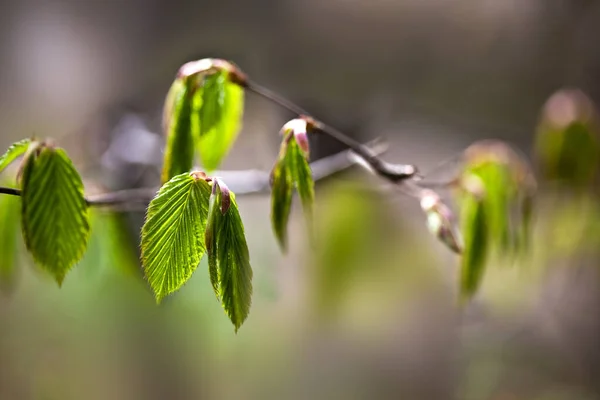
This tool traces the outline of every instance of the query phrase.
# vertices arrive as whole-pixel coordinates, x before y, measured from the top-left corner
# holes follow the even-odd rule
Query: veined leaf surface
[[[87,204],[85,199],[82,180],[64,150],[46,145],[42,145],[26,158],[22,181],[22,227],[26,246],[36,262],[51,273],[60,287],[66,274],[83,256],[86,250],[90,231]]]
[[[198,151],[204,168],[208,171],[213,171],[218,168],[222,161],[229,152],[235,141],[240,130],[244,104],[244,95],[243,88],[229,80],[227,71],[223,70],[204,77],[204,81],[199,89],[201,93],[194,105],[194,123],[199,127],[197,141]]]
[[[141,247],[142,251],[142,263],[145,275],[155,294],[157,302],[161,301],[164,297],[180,288],[191,276],[197,267],[205,251],[204,237],[210,191],[210,186],[202,177],[195,173],[184,173],[174,177],[161,188],[155,198],[151,202],[148,209],[145,223],[142,229]]]
[[[252,278],[253,274],[242,221],[240,217],[234,194],[230,193],[231,202],[227,211],[222,214],[221,209],[222,194],[218,189],[211,197],[209,212],[209,225],[206,245],[208,249],[210,279],[218,299],[222,302],[223,307],[237,331],[248,316],[251,304],[252,290]]]
[[[192,169],[195,151],[194,146],[194,139],[196,136],[193,131],[192,116],[193,101],[195,95],[191,87],[188,79],[178,78],[172,85],[167,96],[164,108],[164,127],[167,138],[161,180],[163,184],[173,177],[180,174],[188,172]]]

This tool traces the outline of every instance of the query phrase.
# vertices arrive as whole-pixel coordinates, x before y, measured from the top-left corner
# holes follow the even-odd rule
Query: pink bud
[[[460,254],[462,251],[462,246],[460,242],[460,236],[457,230],[454,220],[454,215],[448,206],[444,204],[436,193],[430,190],[425,190],[421,196],[421,206],[427,217],[427,225],[431,233],[437,237],[453,251]]]

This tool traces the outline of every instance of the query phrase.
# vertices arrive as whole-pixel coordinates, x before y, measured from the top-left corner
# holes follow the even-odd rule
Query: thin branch
[[[143,210],[155,196],[159,188],[154,187],[121,190],[94,195],[88,195],[85,200],[90,207],[109,207],[127,211],[138,210]],[[213,175],[218,176],[225,181],[230,189],[238,195],[245,195],[262,193],[270,191],[269,173],[258,170],[239,170],[235,171],[217,171]],[[357,163],[352,150],[346,150],[310,163],[314,179],[319,180],[346,169]],[[376,139],[367,148],[374,154],[381,154],[387,149],[387,145]],[[0,187],[0,194],[16,196],[21,196],[21,190],[7,187]]]
[[[3,194],[15,196],[19,196],[21,195],[21,191],[19,189],[4,187],[0,187],[0,194]]]
[[[272,91],[264,87],[249,79],[245,79],[239,83],[248,90],[262,97],[300,117],[308,117],[315,130],[327,135],[333,138],[346,146],[365,161],[371,168],[376,173],[394,183],[397,183],[412,178],[417,172],[416,167],[412,165],[400,164],[391,164],[382,160],[367,147],[343,133],[321,121],[317,120],[301,107]]]

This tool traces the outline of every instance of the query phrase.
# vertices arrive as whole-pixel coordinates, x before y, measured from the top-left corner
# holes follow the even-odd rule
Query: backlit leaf
[[[16,278],[18,258],[17,246],[20,233],[20,223],[19,218],[21,206],[19,197],[11,196],[0,196],[0,286],[0,290],[7,291],[11,290],[15,284]]]
[[[293,182],[291,172],[284,157],[278,161],[271,174],[272,185],[271,202],[271,217],[272,227],[281,249],[285,251],[287,247],[287,226],[291,209]]]
[[[511,238],[515,233],[511,232],[511,223],[510,208],[516,199],[517,189],[511,178],[509,169],[501,163],[490,161],[478,165],[472,168],[467,172],[475,175],[479,177],[485,192],[485,196],[483,200],[485,204],[487,222],[489,230],[490,240],[499,251],[503,253],[509,251],[511,246]]]
[[[286,157],[296,188],[301,199],[305,214],[306,214],[309,221],[312,219],[312,211],[314,200],[314,182],[309,163],[293,137],[289,143]]]
[[[461,262],[461,269],[460,282],[461,294],[464,299],[470,298],[477,290],[482,280],[489,246],[488,230],[486,224],[487,217],[485,203],[478,197],[470,193],[465,193],[461,201],[462,212],[461,213],[461,227],[464,240],[464,245],[463,254]]]
[[[142,230],[141,245],[141,255],[145,276],[154,292],[158,304],[167,295],[174,292],[187,282],[197,267],[205,251],[204,237],[210,191],[210,186],[199,173],[185,173],[176,176],[162,186],[155,198],[150,203]]]
[[[253,274],[250,264],[250,259],[242,221],[240,217],[234,194],[230,192],[230,205],[226,212],[222,213],[221,206],[224,196],[218,187],[211,196],[208,220],[211,227],[207,228],[206,245],[208,251],[210,279],[217,296],[221,301],[223,307],[237,331],[248,316],[251,304],[252,290],[252,278]]]
[[[164,108],[164,127],[167,138],[161,180],[163,184],[173,177],[191,170],[193,165],[195,151],[194,144],[195,135],[193,131],[191,116],[193,104],[194,90],[191,86],[189,78],[178,78],[172,85],[167,96]]]
[[[194,117],[199,128],[199,136],[197,140],[198,150],[204,168],[208,171],[213,171],[218,168],[222,161],[229,152],[235,141],[240,130],[244,104],[244,95],[243,90],[238,84],[231,82],[228,78],[228,72],[224,70],[205,77],[201,89],[201,95],[195,105]]]
[[[2,156],[0,156],[0,172],[3,170],[11,163],[20,156],[25,154],[31,143],[31,139],[24,139],[12,144]]]
[[[64,150],[46,145],[42,145],[27,157],[23,171],[22,184],[22,227],[26,246],[37,263],[52,274],[60,287],[67,272],[82,258],[87,246],[89,235],[88,207],[84,197],[82,180]]]

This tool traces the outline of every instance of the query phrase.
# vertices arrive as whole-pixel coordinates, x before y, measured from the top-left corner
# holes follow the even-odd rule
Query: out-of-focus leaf
[[[496,245],[501,252],[508,252],[511,248],[511,222],[510,208],[512,204],[516,199],[517,189],[514,182],[511,178],[509,169],[502,163],[493,161],[489,161],[477,165],[467,171],[467,173],[473,174],[479,177],[484,187],[485,192],[485,196],[483,200],[485,204],[487,223],[489,228],[489,240]]]
[[[562,183],[577,189],[581,189],[592,186],[600,171],[600,124],[592,102],[585,94],[577,90],[561,90],[551,96],[544,107],[536,135],[535,154],[540,171],[544,178]]]
[[[176,176],[162,186],[155,198],[151,202],[148,209],[145,223],[142,229],[141,246],[141,255],[145,276],[153,290],[158,304],[167,295],[179,289],[191,276],[197,267],[205,251],[204,237],[210,191],[210,187],[201,173],[185,173]]]
[[[191,86],[190,79],[183,77],[175,80],[170,89],[165,102],[163,119],[164,127],[167,138],[161,180],[163,184],[175,176],[190,171],[193,166],[195,150],[194,141],[196,136],[191,120],[194,97],[195,97],[194,90]]]
[[[90,270],[101,268],[104,270],[116,268],[120,272],[140,278],[141,272],[137,250],[138,243],[129,236],[127,231],[128,227],[124,218],[126,215],[108,210],[94,208],[90,208],[90,216],[91,234],[87,252],[77,268],[86,268]]]
[[[22,186],[22,227],[26,246],[36,262],[51,273],[60,287],[66,274],[83,256],[87,246],[90,231],[87,204],[85,200],[82,180],[64,150],[46,145],[42,145],[27,157],[23,171]]]
[[[291,209],[293,181],[291,172],[288,167],[285,157],[277,162],[271,174],[271,184],[272,188],[271,199],[271,221],[274,232],[280,246],[284,252],[287,248],[287,226]]]
[[[478,289],[483,277],[486,260],[489,249],[489,232],[486,225],[487,221],[487,207],[485,202],[476,195],[469,193],[465,193],[462,198],[461,205],[462,209],[461,216],[461,227],[464,239],[464,248],[461,263],[460,286],[462,298],[469,299]]]
[[[391,214],[387,196],[382,196],[375,191],[364,187],[364,184],[352,183],[339,183],[333,185],[316,205],[315,233],[318,237],[316,249],[307,263],[312,276],[311,290],[313,297],[315,316],[323,323],[331,322],[341,311],[345,303],[355,296],[354,290],[361,290],[364,280],[377,279],[392,265],[402,268],[408,267],[403,260],[390,260],[392,248],[396,249],[395,240],[400,240],[399,246],[403,245],[398,233],[402,231],[395,216]]]
[[[216,295],[237,331],[246,319],[250,311],[252,292],[252,278],[253,274],[242,221],[240,217],[237,204],[233,193],[229,193],[230,199],[230,205],[224,213],[221,207],[224,201],[223,191],[214,180],[208,214],[208,225],[205,238],[209,261],[209,275]]]
[[[205,77],[201,87],[201,97],[195,104],[194,117],[199,128],[199,135],[197,140],[198,150],[204,168],[208,171],[215,171],[232,147],[240,131],[244,104],[244,90],[237,84],[230,81],[228,71],[222,70]]]
[[[20,230],[20,222],[19,218],[21,205],[19,198],[12,196],[0,196],[0,290],[4,291],[8,291],[12,290],[16,282],[17,266],[18,261],[17,242]],[[7,183],[11,180],[5,180]]]
[[[486,212],[486,217],[490,247],[498,255],[502,257],[513,255],[518,251],[523,252],[528,239],[522,236],[529,231],[523,226],[529,222],[529,216],[525,215],[528,210],[523,207],[522,198],[527,197],[531,199],[536,189],[536,183],[526,159],[506,143],[496,140],[484,140],[472,144],[465,152],[466,164],[460,181],[463,186],[468,182],[475,182],[472,178],[476,177],[478,189],[466,191],[486,193],[482,199]]]
[[[12,144],[2,156],[0,156],[0,172],[3,170],[16,159],[20,156],[26,153],[28,148],[31,143],[31,139],[24,139]]]

